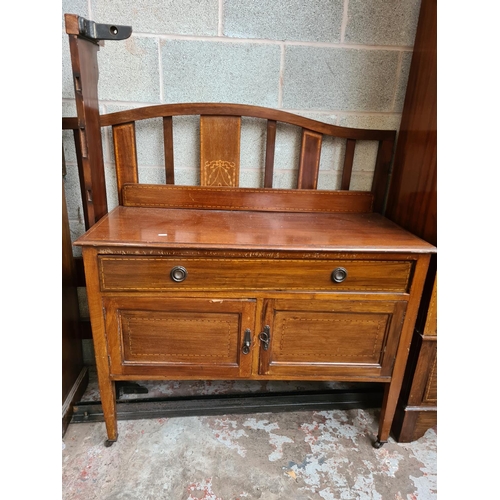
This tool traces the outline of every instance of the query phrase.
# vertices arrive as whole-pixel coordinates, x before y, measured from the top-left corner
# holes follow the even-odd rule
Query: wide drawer
[[[287,259],[197,258],[141,256],[107,256],[99,256],[100,287],[102,291],[172,291],[176,290],[191,291],[203,290],[212,291],[235,289],[241,290],[308,291],[360,291],[405,292],[409,291],[411,272],[413,263],[405,261],[355,260],[343,259],[339,260]]]

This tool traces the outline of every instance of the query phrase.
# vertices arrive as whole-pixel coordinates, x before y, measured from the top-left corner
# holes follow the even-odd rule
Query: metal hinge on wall
[[[79,16],[78,21],[78,27],[80,36],[94,40],[123,40],[129,38],[132,32],[132,26],[126,26],[96,23]]]

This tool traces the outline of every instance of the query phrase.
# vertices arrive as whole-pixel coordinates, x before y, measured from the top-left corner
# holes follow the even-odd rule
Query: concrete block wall
[[[100,71],[99,90],[102,112],[111,112],[131,107],[153,104],[195,101],[246,103],[282,109],[333,124],[397,130],[400,122],[420,5],[419,0],[62,0],[62,12],[77,14],[97,22],[133,26],[133,36],[126,41],[105,43],[98,53]],[[177,184],[190,184],[198,182],[197,118],[174,118],[174,153]],[[161,123],[158,119],[137,124],[139,173],[141,182],[162,183],[164,179]],[[256,187],[262,182],[263,148],[265,141],[265,125],[258,120],[246,119],[243,124],[241,186]],[[279,187],[291,187],[296,175],[299,141],[299,134],[282,125],[277,132],[275,185]],[[72,135],[66,132],[62,137],[68,167],[65,182],[72,235],[77,238],[84,230]],[[320,189],[338,188],[340,180],[340,160],[343,149],[342,141],[326,140],[322,151],[319,184]],[[356,150],[352,188],[366,190],[370,187],[376,144],[362,143]],[[75,116],[69,49],[63,21],[62,38],[62,116]],[[103,130],[103,139],[109,207],[113,209],[117,202],[110,130]]]

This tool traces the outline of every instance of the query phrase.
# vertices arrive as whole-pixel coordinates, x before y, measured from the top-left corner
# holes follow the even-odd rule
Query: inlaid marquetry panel
[[[431,366],[429,377],[427,383],[426,388],[422,402],[424,404],[433,405],[437,405],[437,346],[435,346],[436,351],[434,354],[434,360]]]
[[[213,160],[211,161],[205,161],[202,167],[202,185],[207,186],[230,186],[232,187],[237,186],[238,171],[235,162],[220,160]]]
[[[273,361],[313,362],[334,363],[370,363],[379,364],[386,329],[389,315],[358,314],[345,314],[333,312],[303,312],[296,314],[286,311],[281,311],[276,314],[274,322],[275,342]]]
[[[236,363],[238,355],[237,341],[239,336],[239,316],[235,314],[191,313],[162,312],[138,311],[120,311],[119,318],[122,335],[124,362],[173,363],[179,362],[212,363]]]
[[[106,333],[108,340],[112,373],[119,375],[143,373],[145,369],[152,375],[161,374],[176,378],[191,378],[204,375],[209,371],[215,377],[238,377],[249,375],[251,367],[251,355],[241,354],[246,329],[254,333],[255,309],[255,300],[213,300],[201,298],[178,298],[138,297],[124,296],[104,298],[103,303],[106,308]]]
[[[262,345],[260,364],[260,374],[310,377],[316,373],[329,374],[333,377],[348,377],[353,370],[361,376],[370,377],[391,376],[394,358],[398,345],[398,338],[406,307],[406,302],[379,301],[367,302],[345,298],[340,300],[319,297],[315,300],[278,299],[266,301],[264,322],[268,328],[269,338],[267,349]]]
[[[201,186],[215,186],[238,187],[239,183],[240,151],[240,139],[241,117],[231,116],[216,116],[206,115],[200,117],[200,182]]]

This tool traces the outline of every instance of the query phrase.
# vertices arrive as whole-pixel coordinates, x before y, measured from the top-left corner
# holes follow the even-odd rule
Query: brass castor
[[[382,441],[378,440],[373,443],[373,447],[377,449],[381,448],[386,442],[387,441],[380,442]]]
[[[117,440],[118,439],[112,440],[108,439],[104,442],[104,445],[105,447],[109,447],[113,445]]]

